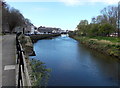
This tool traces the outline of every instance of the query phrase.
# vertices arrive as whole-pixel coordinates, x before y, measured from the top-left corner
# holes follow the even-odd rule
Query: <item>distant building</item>
[[[34,34],[35,30],[35,27],[33,26],[31,26],[30,31],[31,34]]]
[[[35,33],[35,29],[36,27],[32,24],[28,24],[24,26],[19,26],[14,28],[13,32],[17,33],[18,32],[22,32],[23,34],[23,30],[25,34],[34,34]]]
[[[47,34],[56,33],[60,33],[61,31],[61,29],[59,28],[45,27],[40,26],[38,29],[37,29],[40,34]]]

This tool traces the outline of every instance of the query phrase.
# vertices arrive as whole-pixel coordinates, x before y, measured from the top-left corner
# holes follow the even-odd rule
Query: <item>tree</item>
[[[2,31],[8,30],[8,19],[7,21],[9,12],[9,7],[6,2],[2,2]]]
[[[82,35],[87,35],[87,32],[86,32],[88,28],[87,29],[88,23],[88,21],[86,20],[81,20],[79,24],[78,23],[77,27],[79,31],[79,34]]]
[[[28,25],[32,25],[32,24],[30,20],[31,19],[25,18],[25,24]]]
[[[8,23],[10,32],[12,32],[13,29],[18,26],[23,26],[25,23],[23,15],[19,12],[19,10],[12,8],[10,11],[10,12],[8,16]]]
[[[94,16],[91,20],[92,25],[93,24],[96,24],[96,18]]]
[[[99,34],[102,36],[108,36],[112,33],[114,32],[114,28],[111,24],[107,23],[106,24],[102,24],[99,29]]]
[[[88,33],[89,36],[98,36],[99,34],[99,29],[100,25],[98,24],[89,24],[89,28]]]
[[[24,26],[25,24],[25,20],[24,16],[20,13],[20,11],[14,8],[10,7],[7,3],[2,1],[2,18],[3,32],[6,28],[7,26],[9,30],[9,32],[12,32],[14,28],[20,26]]]
[[[97,17],[93,17],[90,24],[89,25],[87,20],[81,20],[80,22],[77,26],[78,29],[76,34],[90,36],[108,36],[112,33],[116,32],[117,30],[116,31],[117,27],[117,24],[116,26],[117,20],[117,16],[118,10],[117,12],[117,7],[111,6],[107,6],[109,7],[106,7],[102,10],[101,11],[102,14],[98,15]]]
[[[117,33],[118,31],[118,37],[120,37],[120,0],[118,3],[118,23],[117,21],[118,25],[117,23],[118,28]]]
[[[109,7],[105,7],[102,11],[101,9],[102,16],[103,14],[104,19],[103,19],[106,24],[107,22],[114,26],[116,29],[117,25],[116,27],[117,20],[117,16],[118,8],[114,6],[107,6]]]

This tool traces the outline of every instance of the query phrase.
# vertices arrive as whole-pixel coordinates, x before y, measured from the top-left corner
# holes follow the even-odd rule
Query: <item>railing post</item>
[[[19,63],[18,67],[19,66],[18,78],[18,88],[20,88],[21,84],[20,86],[21,74],[21,67]]]
[[[20,51],[20,65],[22,65],[23,71],[24,73],[24,67],[23,56],[23,51]]]

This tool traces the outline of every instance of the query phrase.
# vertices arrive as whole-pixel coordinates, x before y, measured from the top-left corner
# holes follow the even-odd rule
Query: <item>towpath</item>
[[[2,86],[15,86],[16,84],[16,80],[15,77],[16,79],[15,75],[16,77],[15,71],[15,67],[16,63],[14,62],[16,62],[15,57],[16,59],[16,55],[15,50],[16,52],[15,47],[15,35],[11,34],[13,35],[4,35],[2,39],[2,47],[0,47],[1,48],[3,49],[1,49],[0,50],[2,50]]]

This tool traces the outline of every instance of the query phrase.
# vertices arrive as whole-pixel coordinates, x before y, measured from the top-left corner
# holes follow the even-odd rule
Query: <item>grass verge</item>
[[[100,52],[111,56],[116,57],[120,59],[120,39],[119,38],[109,37],[85,37],[77,36],[73,36],[71,37],[79,41],[86,46],[92,49],[94,49]]]

